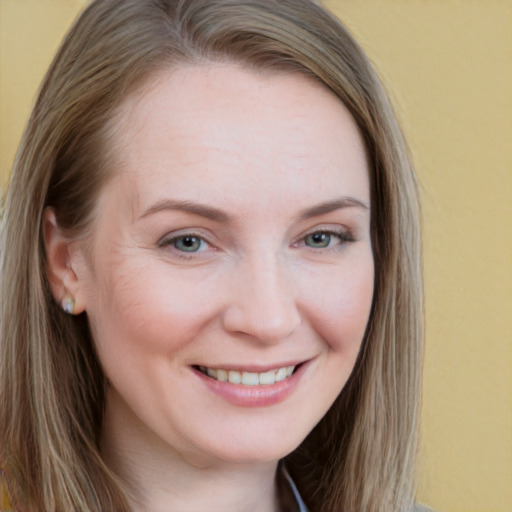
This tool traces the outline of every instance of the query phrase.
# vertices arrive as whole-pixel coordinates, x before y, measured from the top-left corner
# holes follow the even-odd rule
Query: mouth
[[[294,374],[302,364],[300,364],[275,368],[264,372],[241,371],[232,369],[218,368],[212,368],[195,365],[194,368],[211,379],[222,382],[228,382],[232,384],[239,384],[247,386],[258,386],[272,385],[278,382],[286,380]]]

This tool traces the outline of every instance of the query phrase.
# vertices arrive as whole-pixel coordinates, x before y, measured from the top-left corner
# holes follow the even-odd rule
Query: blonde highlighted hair
[[[100,191],[114,170],[110,168],[110,126],[116,110],[130,92],[148,81],[162,68],[206,62],[232,61],[258,70],[305,73],[333,91],[351,112],[364,139],[370,170],[372,212],[371,229],[375,266],[375,290],[371,314],[361,352],[350,379],[333,406],[302,444],[284,460],[310,511],[393,512],[411,509],[414,495],[414,468],[417,448],[423,329],[423,317],[418,192],[406,145],[383,88],[365,54],[340,22],[311,0],[95,0],[86,8],[66,37],[43,82],[19,150],[4,203],[1,234],[0,331],[0,465],[8,478],[14,506],[24,511],[115,512],[130,510],[123,485],[103,462],[98,446],[104,403],[104,377],[94,349],[86,316],[70,317],[61,311],[49,292],[41,224],[44,208],[54,206],[59,224],[75,237],[86,233]]]

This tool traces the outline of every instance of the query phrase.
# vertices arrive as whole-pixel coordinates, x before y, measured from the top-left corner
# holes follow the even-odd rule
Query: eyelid
[[[195,237],[205,241],[209,243],[208,239],[202,234],[194,230],[189,230],[185,229],[183,230],[179,230],[168,233],[161,237],[156,245],[166,245],[170,242],[174,241],[174,240],[186,237]]]

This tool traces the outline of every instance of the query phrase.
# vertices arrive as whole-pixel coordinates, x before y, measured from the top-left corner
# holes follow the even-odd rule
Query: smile
[[[196,367],[200,372],[215,380],[223,382],[228,382],[234,384],[240,384],[248,386],[267,385],[271,385],[284,380],[291,376],[294,372],[297,366],[295,365],[283,367],[263,372],[255,372],[221,369],[217,369],[200,366]]]

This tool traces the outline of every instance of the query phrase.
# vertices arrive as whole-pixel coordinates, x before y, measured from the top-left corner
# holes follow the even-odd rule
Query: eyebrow
[[[155,213],[166,210],[175,210],[182,211],[207,218],[217,222],[226,223],[230,222],[230,216],[220,209],[192,201],[184,200],[178,200],[166,199],[157,202],[145,211],[139,218],[143,218]]]
[[[341,209],[354,207],[369,211],[370,208],[368,203],[362,201],[352,197],[342,197],[337,199],[325,202],[302,211],[298,216],[299,221],[327,214]]]
[[[158,212],[168,210],[177,210],[201,216],[220,223],[229,223],[232,219],[227,213],[220,209],[200,203],[187,200],[179,200],[165,199],[155,203],[144,212],[139,218],[143,218]],[[325,202],[306,209],[301,211],[297,217],[298,220],[303,220],[327,214],[340,209],[357,207],[367,211],[370,209],[368,204],[355,198],[349,197],[342,197],[337,199]]]

